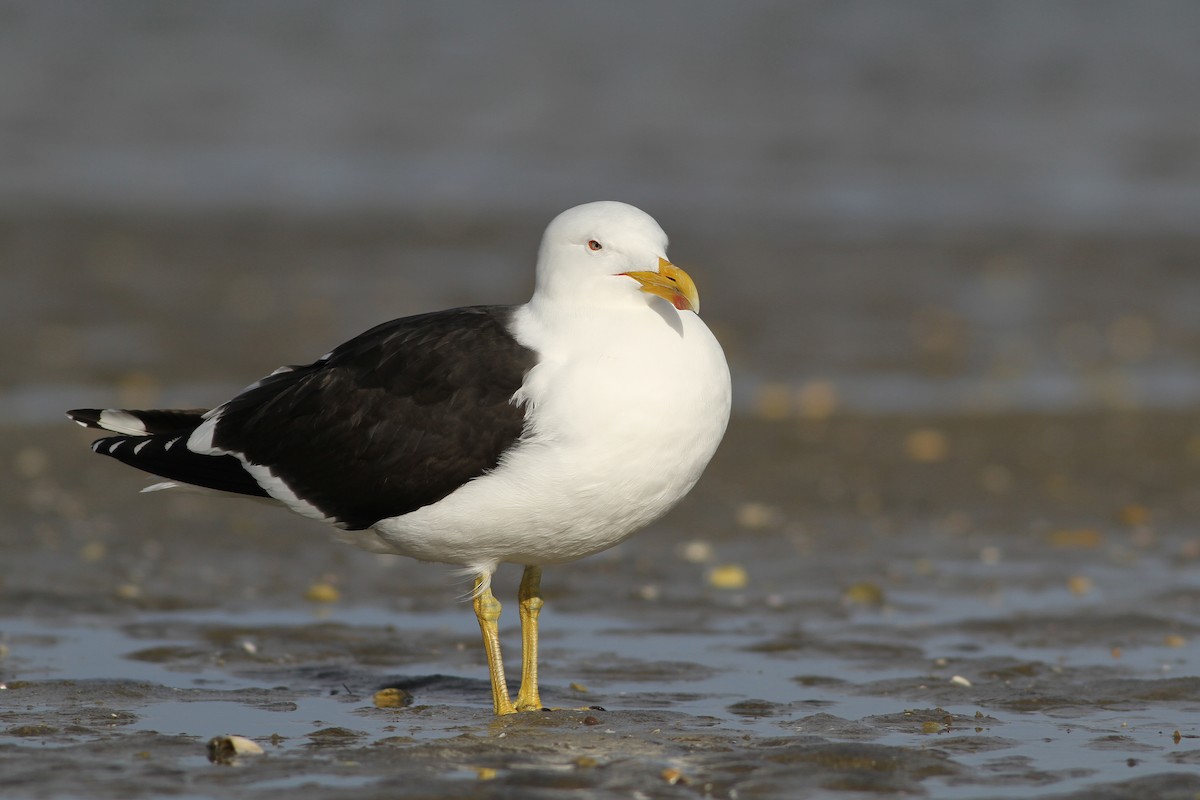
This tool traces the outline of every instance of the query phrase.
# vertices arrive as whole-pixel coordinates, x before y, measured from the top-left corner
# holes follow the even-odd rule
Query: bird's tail
[[[69,418],[84,427],[109,431],[120,435],[97,439],[92,446],[93,451],[113,458],[143,471],[166,478],[171,481],[221,491],[267,498],[267,493],[234,456],[199,454],[187,448],[188,437],[204,420],[205,410],[157,410],[77,409],[66,412]],[[170,485],[159,484],[151,488],[166,488]]]

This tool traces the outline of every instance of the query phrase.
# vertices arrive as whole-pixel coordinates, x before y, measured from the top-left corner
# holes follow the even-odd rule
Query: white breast
[[[574,314],[540,314],[530,305],[519,310],[513,327],[516,338],[539,352],[539,363],[529,373],[517,399],[526,403],[530,429],[525,440],[508,452],[494,471],[465,485],[442,501],[402,516],[381,521],[375,528],[383,549],[426,560],[490,569],[499,563],[552,564],[581,558],[612,546],[666,512],[692,488],[723,437],[730,409],[729,373],[721,348],[699,317],[648,298],[646,303]]]

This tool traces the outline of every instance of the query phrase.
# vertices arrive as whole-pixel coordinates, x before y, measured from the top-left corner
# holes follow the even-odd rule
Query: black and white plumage
[[[70,411],[75,421],[127,434],[96,441],[94,450],[172,481],[150,488],[171,488],[180,484],[280,499],[301,513],[356,531],[441,500],[460,486],[496,467],[501,455],[522,435],[525,413],[511,401],[536,357],[506,332],[513,310],[505,307],[471,307],[389,321],[362,334],[309,365],[283,367],[212,412]]]
[[[698,296],[689,276],[666,260],[667,238],[652,217],[629,205],[601,201],[567,210],[548,226],[539,251],[534,295],[524,306],[461,308],[391,321],[369,330],[308,365],[281,368],[212,411],[69,411],[75,422],[119,434],[96,441],[93,449],[168,480],[151,489],[188,485],[274,499],[300,513],[336,524],[360,547],[468,567],[478,576],[478,594],[487,593],[490,577],[500,562],[523,564],[529,569],[578,559],[611,547],[666,512],[692,488],[722,438],[730,410],[730,377],[721,348],[697,314]],[[521,689],[527,705],[536,702],[536,672],[531,696]],[[498,714],[508,709],[494,693]]]

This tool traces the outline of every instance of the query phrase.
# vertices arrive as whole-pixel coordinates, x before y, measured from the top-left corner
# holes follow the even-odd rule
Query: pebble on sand
[[[221,764],[232,764],[238,757],[245,756],[262,755],[264,751],[262,747],[252,740],[238,735],[226,735],[212,738],[207,745],[208,758],[211,762]]]
[[[336,603],[340,598],[340,593],[336,587],[327,582],[319,582],[310,586],[305,595],[306,599],[313,602],[324,603]]]
[[[744,568],[736,564],[728,564],[714,567],[708,574],[709,584],[715,588],[728,590],[743,589],[748,583],[748,574]]]

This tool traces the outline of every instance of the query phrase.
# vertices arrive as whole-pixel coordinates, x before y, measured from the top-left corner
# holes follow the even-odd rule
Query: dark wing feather
[[[386,517],[404,514],[442,499],[463,484],[495,467],[503,453],[522,436],[525,411],[511,401],[537,355],[514,340],[507,327],[514,310],[508,307],[470,307],[399,319],[376,327],[346,343],[315,363],[275,373],[229,402],[220,411],[213,438],[214,447],[241,455],[251,463],[266,466],[297,495],[346,528],[363,529]]]
[[[93,450],[149,473],[181,482],[217,490],[262,497],[269,496],[235,457],[229,456],[205,456],[189,451],[186,446],[187,437],[204,420],[205,410],[152,410],[74,409],[66,413],[72,420],[86,427],[105,430],[142,429],[145,435],[126,434],[98,439],[92,445]],[[105,413],[118,415],[115,426],[113,418],[105,419]]]
[[[146,472],[180,482],[216,490],[260,497],[269,496],[235,457],[227,455],[220,456],[202,455],[188,450],[186,446],[188,431],[180,435],[118,436],[99,439],[91,445],[95,452],[113,457],[122,462]]]

